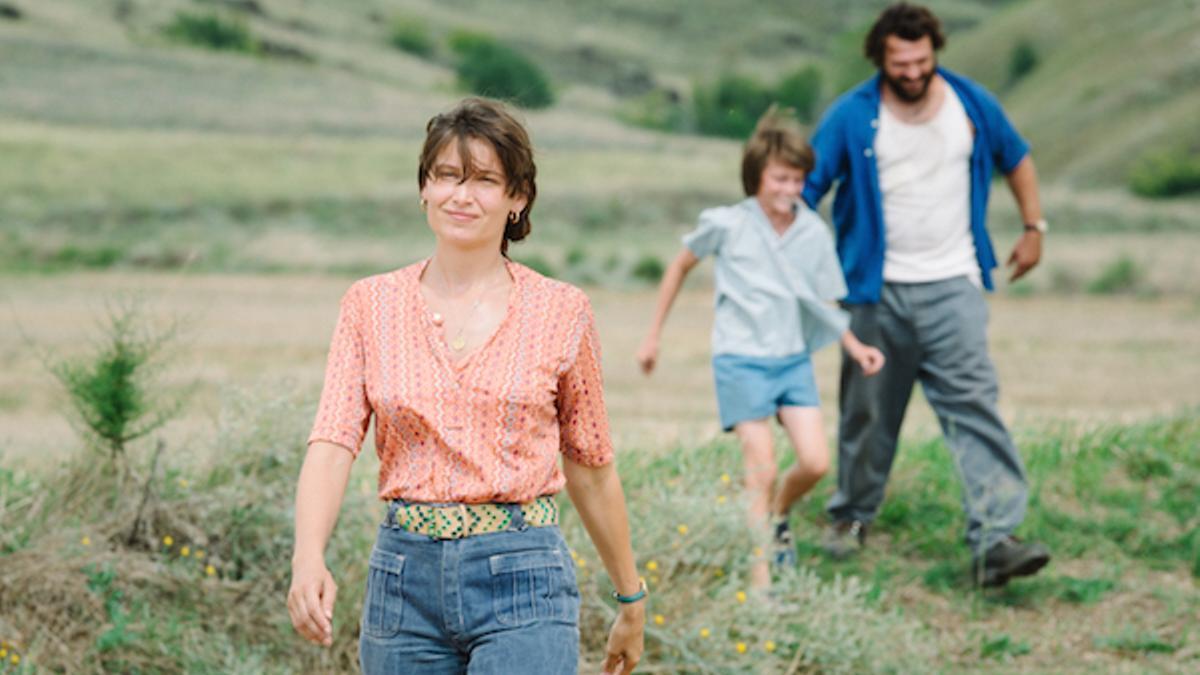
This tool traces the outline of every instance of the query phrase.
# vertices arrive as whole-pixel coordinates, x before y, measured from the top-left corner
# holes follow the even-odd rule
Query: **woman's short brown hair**
[[[507,222],[500,250],[506,254],[509,241],[521,241],[531,232],[530,212],[536,197],[536,171],[530,139],[524,127],[501,102],[482,98],[466,98],[448,112],[435,115],[428,123],[426,129],[427,134],[419,160],[418,181],[419,188],[423,189],[430,175],[437,157],[449,143],[455,142],[464,171],[464,180],[474,172],[468,142],[474,139],[489,142],[503,167],[509,196],[523,196],[527,201],[516,221]]]
[[[763,171],[772,159],[808,173],[815,165],[815,157],[798,124],[793,116],[773,105],[759,119],[754,132],[744,148],[741,173],[744,192],[749,197],[758,193]]]
[[[930,37],[935,52],[943,48],[946,42],[939,19],[925,6],[900,2],[887,7],[879,16],[864,40],[864,53],[876,66],[882,68],[885,54],[886,38],[891,34],[908,41],[916,41],[926,36]]]

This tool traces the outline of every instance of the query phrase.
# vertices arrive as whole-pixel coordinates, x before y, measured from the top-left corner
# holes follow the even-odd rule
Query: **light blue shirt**
[[[755,198],[750,197],[734,205],[702,211],[697,229],[683,237],[683,243],[698,258],[715,257],[715,311],[712,339],[712,353],[764,357],[779,357],[815,351],[839,338],[849,325],[848,315],[831,304],[848,293],[828,226],[816,213],[797,200],[795,220],[781,237],[777,234]]]

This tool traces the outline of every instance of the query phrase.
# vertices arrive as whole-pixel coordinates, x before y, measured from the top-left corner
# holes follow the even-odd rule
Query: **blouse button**
[[[441,314],[434,312],[431,317],[432,323],[436,326],[440,326],[443,324],[444,320]]]

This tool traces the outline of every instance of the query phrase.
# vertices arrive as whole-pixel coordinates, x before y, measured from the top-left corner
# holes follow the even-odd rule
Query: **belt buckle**
[[[455,512],[460,521],[460,525],[457,536],[451,538],[458,539],[467,537],[471,534],[468,530],[469,514],[467,505],[462,503],[456,503],[454,506]]]

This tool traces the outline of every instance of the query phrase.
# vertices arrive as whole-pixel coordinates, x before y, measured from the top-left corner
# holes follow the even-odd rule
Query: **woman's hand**
[[[611,629],[606,648],[607,655],[602,667],[604,675],[630,675],[640,660],[644,647],[645,600],[622,605],[618,616]]]
[[[323,561],[314,562],[298,561],[293,563],[292,583],[287,598],[288,609],[295,630],[306,639],[316,644],[328,647],[332,645],[333,611],[337,593],[337,586]]]

